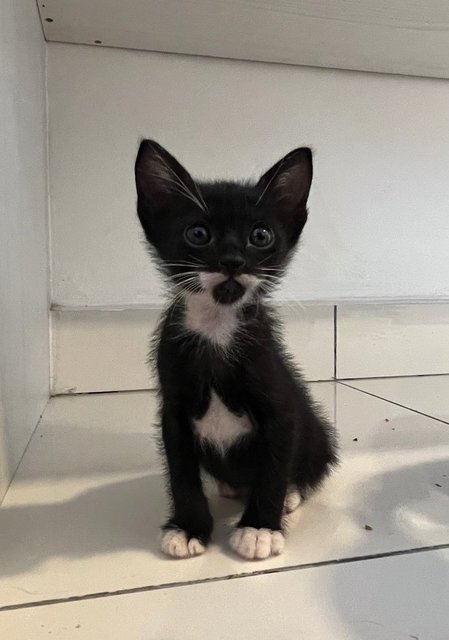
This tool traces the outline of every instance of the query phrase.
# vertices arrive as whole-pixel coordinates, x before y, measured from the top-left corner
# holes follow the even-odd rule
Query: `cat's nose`
[[[242,270],[246,264],[244,258],[238,255],[223,255],[219,261],[220,266],[230,274],[232,275]]]

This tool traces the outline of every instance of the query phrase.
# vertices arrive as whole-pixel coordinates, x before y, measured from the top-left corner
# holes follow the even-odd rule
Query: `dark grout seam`
[[[50,399],[56,398],[79,397],[87,396],[104,395],[130,394],[149,393],[156,393],[157,389],[154,387],[145,387],[147,388],[129,389],[106,390],[100,391],[93,391],[71,392],[58,393],[50,396]]]
[[[49,398],[46,403],[40,414],[35,426],[32,431],[20,458],[16,465],[16,466],[2,497],[0,499],[0,507],[2,506],[5,499],[12,484],[15,479],[19,469],[25,456],[38,429],[40,425],[45,411],[48,405],[50,398]],[[1,606],[0,609],[1,612]]]
[[[433,374],[425,373],[423,374],[410,374],[392,375],[388,375],[380,376],[382,375],[372,376],[357,376],[339,377],[338,380],[343,381],[354,381],[361,380],[365,381],[374,380],[390,380],[416,378],[430,378],[445,377],[449,377],[449,373],[435,373]]]
[[[349,384],[346,382],[339,380],[336,382],[341,385],[373,397],[402,408],[403,408],[427,418],[437,421],[444,424],[449,425],[448,421],[442,419],[420,411],[386,398],[382,396],[372,393]]]
[[[409,555],[449,549],[449,543],[444,544],[400,550],[383,553],[372,554],[339,559],[328,560],[297,565],[267,569],[258,571],[227,575],[188,581],[144,586],[118,590],[110,592],[100,592],[64,598],[59,598],[8,605],[0,607],[0,613],[9,611],[63,604],[82,601],[102,599],[115,596],[130,595],[174,588],[192,586],[260,576],[323,567],[348,564],[357,562]]]
[[[337,374],[338,370],[337,365],[337,360],[338,338],[337,319],[338,309],[336,305],[334,306],[333,321],[334,344],[334,368],[333,375],[334,379],[337,379]]]
[[[337,338],[335,333],[334,340],[334,356],[333,377],[328,378],[307,380],[308,384],[320,382],[340,382],[344,383],[352,381],[389,380],[416,378],[428,378],[445,377],[449,378],[449,373],[427,374],[413,374],[389,376],[362,376],[341,378],[337,377]],[[71,392],[56,393],[50,396],[50,399],[59,398],[100,395],[117,394],[136,394],[146,392],[157,393],[157,387],[145,387],[133,389],[124,389],[93,391]],[[334,323],[336,323],[337,319],[337,309],[335,309]],[[334,332],[337,331],[335,326]]]

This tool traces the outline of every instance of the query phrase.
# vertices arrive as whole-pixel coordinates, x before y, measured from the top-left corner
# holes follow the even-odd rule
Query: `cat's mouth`
[[[246,289],[242,284],[233,278],[230,278],[214,286],[212,290],[212,294],[216,302],[223,304],[233,304],[244,296]]]
[[[260,280],[257,276],[248,274],[242,274],[230,276],[221,272],[201,272],[199,275],[200,283],[204,290],[209,292],[217,303],[228,305],[236,303],[243,298],[246,292],[255,290],[260,282]]]

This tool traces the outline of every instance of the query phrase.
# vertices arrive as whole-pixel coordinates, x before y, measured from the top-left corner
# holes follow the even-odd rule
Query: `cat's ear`
[[[257,186],[260,195],[257,203],[268,202],[281,222],[291,233],[292,240],[296,240],[307,219],[307,201],[312,181],[313,173],[312,150],[307,147],[302,147],[292,151],[270,168],[260,179]]]
[[[159,144],[151,140],[143,140],[140,144],[135,164],[135,178],[139,204],[144,204],[151,215],[165,209],[177,201],[187,200],[192,205],[205,211],[206,207],[197,186],[188,172],[178,161]]]

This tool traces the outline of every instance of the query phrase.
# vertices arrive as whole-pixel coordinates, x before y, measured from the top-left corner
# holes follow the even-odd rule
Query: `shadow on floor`
[[[360,640],[447,640],[447,614],[443,609],[437,613],[441,619],[429,619],[428,611],[435,611],[435,606],[431,606],[436,594],[447,593],[449,584],[448,579],[449,566],[432,552],[421,552],[416,557],[420,568],[419,575],[409,575],[406,559],[413,556],[402,556],[403,563],[396,557],[368,560],[370,564],[369,581],[366,580],[366,572],[360,571],[357,562],[331,574],[340,578],[328,591],[334,594],[332,606],[339,614],[348,637]],[[378,476],[362,508],[368,523],[375,521],[377,512],[380,508],[387,514],[385,531],[380,533],[388,538],[394,530],[400,530],[410,539],[406,549],[417,549],[433,545],[429,541],[438,540],[438,544],[449,544],[449,458],[443,454],[449,444],[449,429],[447,433],[446,447],[441,446],[442,455],[433,461],[407,465],[407,449],[403,449],[407,432],[407,420],[402,425],[396,421],[396,429],[403,430],[398,461],[403,466]],[[425,432],[419,443],[426,452],[426,445],[432,445],[432,436]],[[363,554],[363,548],[354,545],[350,555],[356,557]],[[411,603],[419,603],[420,611],[410,616]],[[411,618],[421,621],[417,629],[416,622],[409,624],[402,622]],[[412,450],[412,438],[409,438],[409,449]],[[434,439],[434,452],[439,452]],[[374,529],[366,535],[376,535]]]
[[[122,551],[142,551],[154,556],[163,557],[159,550],[159,526],[167,519],[168,504],[163,477],[147,475],[112,483],[87,491],[68,501],[26,506],[3,507],[0,511],[0,575],[10,576],[28,571],[49,559],[58,557],[85,558]],[[242,507],[241,503],[213,497],[211,507],[215,517],[219,519],[217,530],[226,526],[222,523],[237,516]],[[216,491],[210,485],[209,492]]]

